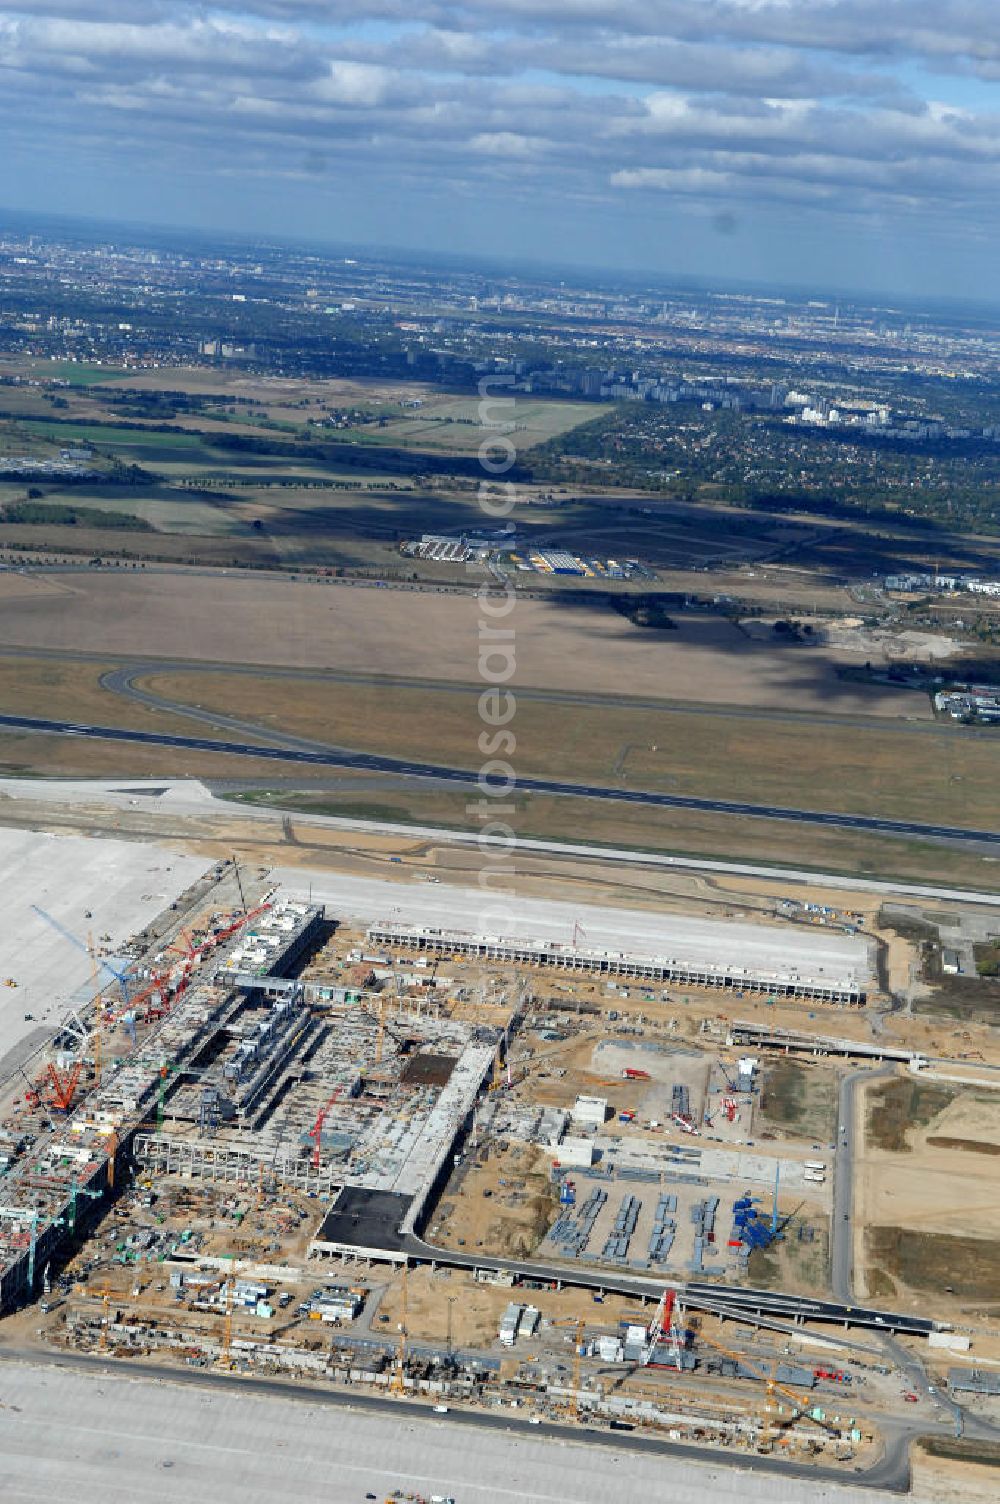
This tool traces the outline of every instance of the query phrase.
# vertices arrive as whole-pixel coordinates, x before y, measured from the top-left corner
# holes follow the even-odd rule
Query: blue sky
[[[17,0],[0,6],[0,128],[5,158],[0,201],[19,208],[412,248],[651,271],[996,299],[994,265],[1000,201],[1000,30],[996,0],[517,0],[221,0]]]

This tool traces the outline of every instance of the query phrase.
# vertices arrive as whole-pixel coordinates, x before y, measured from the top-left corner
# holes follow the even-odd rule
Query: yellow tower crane
[[[405,1376],[407,1325],[407,1282],[408,1260],[405,1260],[402,1267],[401,1296],[401,1307],[399,1327],[399,1339],[396,1363],[390,1380],[389,1391],[396,1396],[402,1396],[405,1392]]]
[[[225,1286],[225,1313],[223,1327],[223,1337],[220,1355],[220,1365],[228,1369],[232,1366],[231,1355],[235,1285],[235,1255],[229,1255],[230,1265]]]
[[[577,1321],[574,1343],[575,1348],[572,1378],[572,1393],[570,1407],[570,1418],[576,1423],[579,1419],[579,1397],[581,1381],[583,1352],[584,1348],[585,1323],[582,1318]]]
[[[779,1359],[775,1360],[769,1373],[755,1361],[727,1347],[701,1330],[698,1335],[699,1339],[735,1361],[765,1384],[768,1420],[770,1433],[768,1439],[772,1441],[777,1432],[806,1416],[832,1434],[839,1435],[839,1428],[824,1420],[817,1419],[810,1414],[809,1407],[796,1392],[777,1380],[775,1374]],[[789,1417],[782,1416],[775,1397],[778,1393],[790,1402],[793,1408]]]
[[[553,1327],[571,1326],[575,1329],[574,1342],[574,1359],[572,1371],[572,1391],[569,1407],[569,1413],[572,1420],[577,1421],[579,1417],[579,1397],[586,1321],[582,1318],[570,1318],[553,1321]]]

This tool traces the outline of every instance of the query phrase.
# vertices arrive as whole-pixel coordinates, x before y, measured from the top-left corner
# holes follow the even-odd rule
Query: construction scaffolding
[[[366,937],[372,946],[389,946],[429,953],[466,956],[481,960],[525,965],[562,971],[704,987],[740,993],[745,992],[860,1006],[866,1002],[866,993],[859,978],[843,976],[839,981],[805,976],[796,971],[776,972],[755,971],[732,966],[706,966],[678,959],[633,956],[577,948],[552,942],[525,941],[412,926],[381,924],[370,927]]]
[[[84,1060],[79,1056],[65,1069],[53,1066],[54,1100],[42,1129],[32,1138],[30,1150],[5,1175],[4,1207],[0,1208],[0,1312],[32,1297],[41,1263],[58,1258],[64,1245],[98,1217],[115,1187],[115,1164],[130,1153],[134,1139],[153,1113],[162,1120],[167,1094],[183,1082],[187,1072],[199,1074],[195,1062],[221,1037],[248,1002],[246,996],[210,979],[225,972],[234,955],[244,967],[248,955],[259,969],[290,967],[317,938],[325,918],[323,909],[278,900],[227,921],[201,952],[191,948],[184,962],[184,986],[168,997],[158,977],[144,990],[157,996],[144,1017],[151,1027],[143,1042],[110,1067],[103,1061],[99,1080],[86,1092],[79,1091]],[[125,1008],[121,1021],[134,1023],[143,977],[134,978],[138,992],[120,976]],[[100,998],[95,1006],[99,1011],[109,1005]]]
[[[257,1186],[262,1175],[283,1187],[330,1196],[339,1183],[331,1166],[314,1167],[312,1162],[288,1155],[275,1158],[266,1145],[258,1145],[252,1138],[241,1144],[216,1142],[197,1138],[182,1138],[163,1133],[138,1132],[134,1141],[134,1158],[145,1171],[163,1175],[174,1175],[214,1182],[229,1182],[251,1187]]]

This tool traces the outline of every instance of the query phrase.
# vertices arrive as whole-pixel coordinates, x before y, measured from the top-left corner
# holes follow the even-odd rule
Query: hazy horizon
[[[863,310],[960,320],[961,315],[991,319],[1000,315],[1000,299],[951,293],[903,293],[887,288],[850,288],[818,283],[772,282],[723,274],[713,276],[660,271],[647,267],[626,268],[592,265],[586,261],[548,262],[511,255],[489,255],[396,245],[330,241],[319,237],[284,235],[212,226],[53,213],[0,204],[0,237],[9,229],[19,235],[64,235],[95,244],[101,239],[131,238],[154,245],[158,236],[190,251],[199,240],[214,251],[227,244],[236,249],[255,249],[324,255],[333,263],[346,257],[418,268],[529,284],[564,279],[572,286],[622,293],[721,295],[784,299],[794,305],[817,299]]]
[[[876,9],[858,0],[649,0],[377,0],[359,7],[321,0],[14,0],[0,12],[4,59],[5,197],[27,212],[137,220],[226,234],[274,235],[336,243],[633,272],[929,297],[963,296],[992,301],[1000,178],[1000,41],[990,0],[886,0]]]

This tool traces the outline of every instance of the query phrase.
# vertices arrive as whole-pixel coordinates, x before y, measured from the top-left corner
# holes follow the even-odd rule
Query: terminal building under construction
[[[845,968],[836,975],[805,975],[794,969],[785,971],[746,968],[726,961],[711,965],[694,958],[641,956],[578,948],[558,943],[486,936],[409,925],[379,924],[368,929],[368,941],[371,946],[387,946],[429,953],[464,956],[485,960],[609,977],[707,987],[732,992],[860,1006],[866,1002],[866,979],[859,971]]]
[[[255,1006],[254,988],[270,973],[293,972],[301,958],[316,946],[324,925],[323,909],[278,899],[232,925],[234,936],[216,949],[210,944],[195,956],[179,990],[167,997],[167,983],[147,1001],[150,1029],[137,1047],[106,1070],[74,1110],[54,1108],[47,1115],[47,1128],[29,1144],[11,1142],[0,1202],[0,1313],[32,1297],[51,1260],[57,1263],[74,1236],[96,1221],[115,1192],[116,1178],[131,1160],[136,1134],[162,1113],[166,1094],[183,1093],[191,1077],[203,1077],[201,1063],[208,1053],[225,1060],[218,1072],[226,1082],[226,1101],[254,1101],[280,1067],[297,1022],[287,1002],[263,1011]],[[204,1116],[211,1087],[199,1091],[198,1109]],[[134,997],[122,1017],[135,1029]],[[82,1057],[67,1073],[79,1076]],[[229,980],[239,974],[241,985]]]
[[[422,1214],[490,1078],[503,1032],[426,1005],[427,988],[417,983],[413,1002],[387,985],[404,981],[385,954],[369,954],[334,986],[299,977],[329,932],[324,909],[274,895],[258,909],[237,914],[146,986],[132,978],[117,1012],[106,1000],[95,1007],[94,1035],[81,1035],[45,1068],[57,1085],[65,1076],[74,1084],[54,1106],[40,1087],[31,1090],[34,1127],[0,1143],[6,1162],[0,1206],[0,1312],[33,1298],[50,1265],[58,1266],[79,1235],[96,1222],[135,1166],[157,1175],[264,1185],[265,1178],[329,1201],[351,1189],[406,1202],[411,1228]],[[374,924],[366,935],[370,950],[466,957],[478,961],[840,1004],[865,1003],[865,949],[817,949],[816,973],[739,965],[690,954],[671,957],[604,951],[524,938],[502,938],[397,924]],[[98,1070],[100,1016],[131,1035],[131,1047]],[[754,961],[788,960],[780,931],[756,930]],[[76,1098],[75,1085],[93,1063],[93,1083]],[[385,996],[372,968],[387,965]]]

